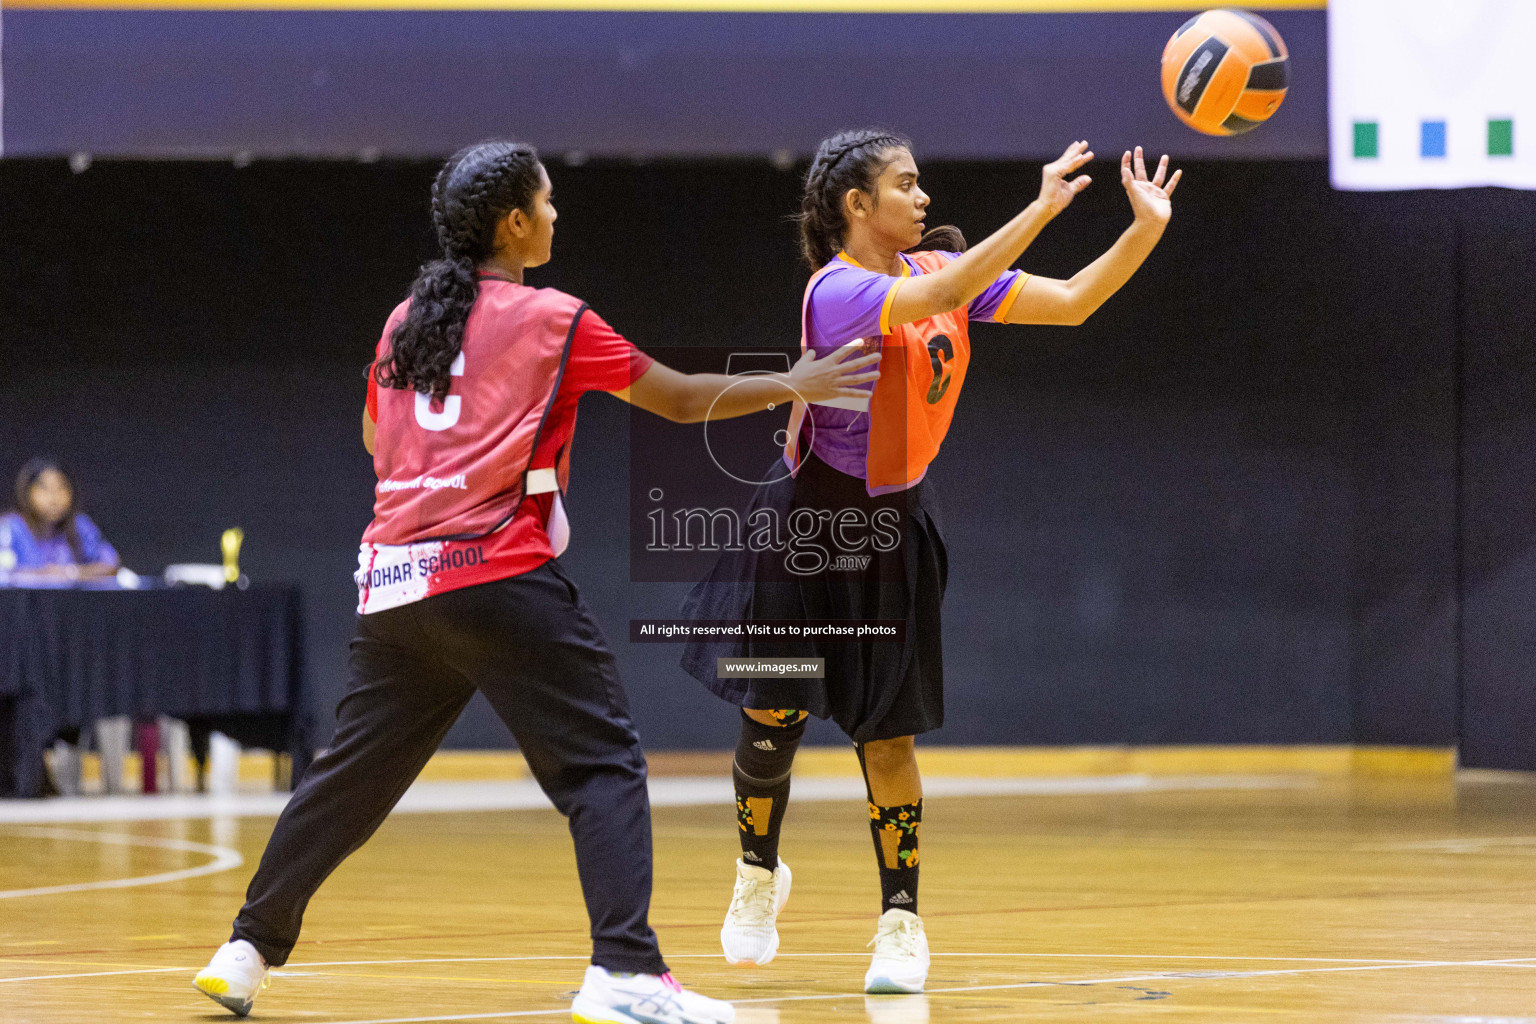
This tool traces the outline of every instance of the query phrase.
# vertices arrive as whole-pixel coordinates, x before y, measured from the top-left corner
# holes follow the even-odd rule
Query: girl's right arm
[[[965,306],[1011,267],[1048,222],[1069,205],[1073,198],[1091,183],[1089,176],[1066,178],[1093,158],[1085,140],[1071,144],[1059,159],[1043,167],[1040,196],[1000,229],[938,271],[902,280],[891,304],[888,323],[893,326],[919,320]]]
[[[879,353],[854,357],[855,349],[849,347],[818,358],[807,350],[789,373],[733,376],[717,374],[685,374],[656,362],[627,388],[610,392],[622,400],[674,422],[687,423],[733,418],[765,410],[793,401],[818,402],[840,397],[868,398],[869,392],[856,386],[878,379]]]

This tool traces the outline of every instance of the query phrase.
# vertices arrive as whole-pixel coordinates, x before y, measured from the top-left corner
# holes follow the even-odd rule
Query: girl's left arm
[[[80,540],[83,553],[88,561],[75,567],[74,577],[82,579],[94,579],[114,575],[121,564],[120,557],[113,547],[107,542],[94,522],[84,515],[77,515],[75,526]]]
[[[1152,177],[1148,178],[1140,146],[1132,153],[1128,151],[1122,156],[1121,177],[1136,218],[1110,249],[1067,281],[1033,275],[1025,282],[1003,321],[1014,324],[1080,325],[1131,278],[1157,244],[1171,216],[1171,196],[1183,172],[1179,170],[1165,180],[1169,160],[1165,154]]]

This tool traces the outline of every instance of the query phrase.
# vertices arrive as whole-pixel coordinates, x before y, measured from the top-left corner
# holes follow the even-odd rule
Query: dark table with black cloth
[[[291,779],[298,780],[313,754],[303,694],[303,631],[301,594],[296,587],[257,587],[216,591],[201,586],[143,590],[91,589],[0,589],[0,795],[35,797],[44,793],[43,751],[62,730],[85,728],[97,719],[122,715],[145,719],[165,715],[188,721],[197,737],[214,728],[244,744],[288,752],[292,759]]]

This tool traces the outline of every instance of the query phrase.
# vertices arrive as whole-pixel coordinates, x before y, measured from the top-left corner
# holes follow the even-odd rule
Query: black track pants
[[[536,780],[569,823],[594,943],[593,963],[615,971],[666,972],[647,915],[652,886],[650,817],[645,764],[611,653],[590,611],[555,560],[520,576],[437,595],[414,603],[361,617],[351,648],[351,682],[338,708],[336,732],[329,748],[311,765],[277,823],[234,925],[234,937],[251,942],[272,967],[284,964],[298,937],[305,908],[316,890],[336,867],[371,836],[429,759],[477,688],[511,730]]]

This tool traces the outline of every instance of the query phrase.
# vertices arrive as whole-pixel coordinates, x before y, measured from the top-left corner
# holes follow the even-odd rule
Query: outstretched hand
[[[879,351],[865,355],[858,346],[849,345],[818,358],[812,350],[807,349],[788,375],[790,384],[799,398],[808,402],[822,402],[844,397],[867,398],[871,392],[858,386],[878,379],[880,375],[877,365],[882,357]]]
[[[1091,184],[1091,177],[1084,175],[1068,179],[1070,175],[1092,160],[1094,154],[1087,148],[1089,143],[1085,140],[1075,142],[1067,148],[1060,158],[1046,165],[1042,172],[1042,183],[1039,199],[1053,217],[1065,209],[1075,196]]]
[[[1136,218],[1166,225],[1171,216],[1171,197],[1182,174],[1182,170],[1176,170],[1164,183],[1169,161],[1167,154],[1162,157],[1153,176],[1148,179],[1141,146],[1137,146],[1133,152],[1124,152],[1121,164],[1121,178],[1131,203]]]

